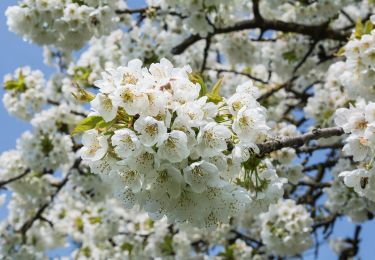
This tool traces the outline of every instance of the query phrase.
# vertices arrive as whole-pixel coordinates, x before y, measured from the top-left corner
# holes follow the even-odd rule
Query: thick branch
[[[349,36],[350,36],[350,32],[344,31],[338,31],[330,29],[326,23],[318,25],[309,25],[285,22],[277,20],[268,20],[261,18],[263,19],[255,19],[242,21],[238,22],[231,26],[227,27],[220,28],[216,28],[213,32],[209,33],[207,37],[211,37],[218,34],[228,33],[238,31],[258,28],[263,31],[272,30],[288,33],[295,33],[305,35],[317,40],[329,39],[342,41],[346,41]],[[200,40],[206,38],[196,34],[190,36],[178,45],[171,49],[172,54],[180,54],[184,52],[188,47],[192,45],[196,42]]]
[[[329,128],[315,129],[310,132],[299,136],[293,137],[289,137],[278,140],[269,141],[259,144],[258,145],[260,151],[258,155],[262,156],[273,151],[279,150],[285,147],[300,147],[312,140],[316,140],[322,138],[326,138],[334,136],[340,136],[344,134],[343,128],[338,127],[333,127]]]

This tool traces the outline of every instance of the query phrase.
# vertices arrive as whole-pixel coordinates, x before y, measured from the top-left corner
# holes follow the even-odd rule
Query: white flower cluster
[[[246,13],[245,10],[249,10],[251,6],[247,1],[241,0],[230,1],[230,2],[223,0],[215,0],[205,1],[201,0],[197,1],[193,0],[147,0],[148,4],[151,6],[161,6],[162,9],[168,10],[168,8],[175,10],[182,15],[186,17],[186,27],[193,32],[205,35],[209,32],[212,32],[214,28],[209,24],[215,22],[226,27],[238,19],[238,13]]]
[[[11,115],[19,118],[24,120],[28,120],[32,117],[34,113],[39,111],[44,103],[46,98],[43,90],[45,86],[45,82],[44,77],[42,72],[38,70],[33,71],[28,67],[19,68],[15,71],[13,76],[9,74],[4,77],[3,85],[6,91],[3,97],[3,102],[5,107]]]
[[[249,179],[248,183],[251,196],[252,200],[249,206],[253,214],[258,214],[261,212],[266,212],[271,204],[275,204],[283,196],[284,192],[284,184],[288,182],[286,178],[281,178],[277,175],[276,170],[273,166],[270,160],[266,160],[259,165],[255,171],[251,171],[249,178],[245,177],[244,179]],[[248,174],[245,170],[244,175]]]
[[[347,215],[353,222],[362,222],[368,220],[371,213],[375,211],[375,203],[371,201],[364,197],[359,196],[355,191],[344,184],[343,175],[345,179],[345,174],[339,175],[340,173],[345,171],[350,172],[353,168],[351,165],[350,160],[346,159],[341,159],[335,166],[331,171],[333,177],[333,181],[330,187],[323,190],[327,194],[328,198],[325,205],[331,212],[336,213]],[[352,173],[348,174],[351,175]]]
[[[345,62],[336,62],[329,67],[324,84],[318,84],[314,85],[314,96],[308,98],[308,103],[304,109],[305,115],[316,120],[320,127],[324,127],[331,126],[333,122],[333,116],[336,110],[337,109],[346,105],[348,101],[347,95],[339,79],[345,69]]]
[[[96,129],[87,130],[82,137],[83,147],[80,152],[82,157],[90,166],[93,173],[100,173],[116,186],[117,194],[130,208],[137,202],[156,219],[166,214],[171,222],[190,222],[197,226],[213,227],[220,223],[225,222],[250,202],[250,196],[245,190],[230,183],[240,176],[242,162],[250,161],[248,148],[257,149],[255,144],[265,138],[268,128],[265,121],[265,111],[256,101],[257,92],[250,82],[239,86],[236,93],[230,99],[214,103],[206,96],[202,94],[200,85],[189,80],[190,67],[176,68],[165,58],[159,63],[152,64],[149,69],[143,68],[141,60],[131,60],[127,67],[120,67],[116,70],[110,70],[103,74],[103,80],[97,81],[96,85],[100,91],[91,103],[92,107],[91,120],[103,120]],[[276,173],[271,171],[267,181],[250,180],[266,187],[273,187],[267,183],[277,178]],[[255,173],[251,178],[258,178]],[[228,143],[233,147],[229,150]]]
[[[359,168],[352,171],[346,171],[340,174],[344,179],[344,182],[348,187],[353,188],[359,195],[367,198],[372,201],[375,201],[375,174],[373,165],[375,141],[375,103],[371,102],[367,103],[361,99],[356,102],[355,106],[350,105],[350,108],[341,108],[336,111],[335,118],[335,123],[343,129],[349,135],[346,139],[346,143],[342,150],[348,155],[353,156],[353,160],[360,163]]]
[[[345,171],[340,174],[340,177],[343,177],[345,185],[349,187],[349,188],[353,188],[355,192],[356,192],[362,197],[364,197],[374,202],[375,202],[375,170],[373,166],[369,169],[363,168],[359,168],[352,171]]]
[[[340,108],[336,110],[335,117],[335,121],[336,125],[342,127],[345,132],[350,135],[346,139],[346,143],[342,150],[348,155],[353,156],[354,161],[360,162],[361,161],[368,161],[372,159],[374,153],[375,137],[375,103],[371,102],[367,104],[362,100],[357,100],[354,107],[352,104],[349,108]]]
[[[55,0],[22,0],[18,5],[9,7],[6,11],[7,23],[10,30],[18,34],[24,38],[40,45],[53,45],[57,48],[70,51],[82,48],[87,41],[95,35],[98,36],[109,33],[115,27],[117,20],[115,13],[115,9],[121,9],[125,7],[124,1],[116,0],[112,1],[98,0],[85,0],[79,1],[69,0],[65,1]]]
[[[288,182],[296,185],[300,179],[304,176],[302,172],[303,167],[299,164],[295,164],[296,152],[294,148],[282,148],[281,150],[275,151],[270,154],[272,159],[274,159],[274,162],[277,173],[278,176],[282,177],[287,178]],[[280,136],[287,137],[294,137],[300,134],[296,126],[291,124],[287,124],[283,122],[275,124],[272,128],[274,137]]]
[[[293,256],[303,252],[312,245],[311,233],[312,229],[311,228],[313,221],[306,209],[301,205],[296,205],[295,201],[291,200],[281,200],[276,204],[271,205],[268,212],[261,215],[262,225],[261,237],[269,252],[278,256]]]
[[[24,162],[21,155],[20,151],[16,150],[10,150],[5,152],[0,155],[0,178],[1,180],[5,180],[9,179],[26,171],[27,167]]]
[[[265,1],[260,1],[261,10],[265,17],[272,18],[276,18],[280,19],[284,21],[298,21],[303,24],[309,22],[309,23],[318,24],[325,22],[326,20],[334,17],[342,7],[356,1],[351,0],[329,0],[307,1],[299,1],[277,0],[267,0]]]
[[[27,130],[17,141],[17,149],[22,152],[22,157],[31,170],[38,172],[43,172],[43,170],[56,170],[61,166],[65,164],[71,164],[74,157],[74,153],[72,152],[72,148],[73,144],[70,136],[58,132],[54,133],[48,133],[41,131],[36,131],[33,133]]]
[[[375,98],[375,54],[374,56],[375,48],[375,29],[362,35],[355,35],[361,32],[356,32],[354,37],[350,40],[344,48],[346,60],[345,63],[345,70],[340,77],[340,80],[345,87],[350,97],[361,97],[369,101],[373,101]],[[375,17],[372,17],[370,22],[375,23]]]

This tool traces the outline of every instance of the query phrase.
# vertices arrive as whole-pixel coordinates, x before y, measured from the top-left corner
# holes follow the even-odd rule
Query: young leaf
[[[334,55],[338,57],[344,56],[345,54],[345,47],[341,47]]]
[[[87,103],[85,102],[90,102],[96,97],[93,94],[80,87],[78,84],[75,84],[76,88],[78,89],[78,93],[76,94],[72,93],[73,96],[77,101]]]
[[[292,50],[287,52],[286,52],[282,54],[282,57],[290,63],[295,61],[297,60],[297,56],[294,50]]]
[[[88,117],[79,122],[72,132],[72,135],[75,135],[91,129],[95,128],[97,124],[101,122],[102,121],[104,121],[102,117],[98,116],[92,116]]]
[[[358,19],[356,23],[355,28],[354,36],[356,39],[360,39],[362,37],[364,29],[363,26],[361,19]]]
[[[372,28],[373,30],[373,25],[371,21],[369,20],[365,23],[363,31],[363,34],[371,34]]]
[[[204,82],[203,78],[197,73],[193,73],[195,72],[189,74],[189,80],[194,83],[198,83],[201,87],[199,95],[199,97],[205,96],[207,92],[207,88],[205,83]]]
[[[217,82],[213,87],[211,92],[207,94],[208,100],[216,104],[222,101],[222,97],[219,94],[222,84],[223,78],[220,78]]]

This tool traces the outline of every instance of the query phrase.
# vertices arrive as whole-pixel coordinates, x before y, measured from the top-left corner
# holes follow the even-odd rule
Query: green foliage
[[[146,56],[143,60],[143,65],[146,66],[150,66],[151,64],[159,62],[159,58],[157,54],[152,51],[153,52],[148,53],[148,55],[146,55]],[[150,13],[149,11],[148,14]]]
[[[90,224],[96,224],[101,222],[101,217],[89,217],[89,220]]]
[[[89,116],[78,123],[78,124],[74,129],[72,132],[72,135],[75,135],[89,130],[94,128],[100,123],[101,123],[105,122],[103,118],[99,116]]]
[[[172,255],[174,254],[173,243],[173,239],[171,235],[166,235],[164,238],[164,240],[160,247],[163,254],[166,255]]]
[[[88,258],[91,257],[91,251],[89,247],[83,247],[81,250],[82,254],[86,257]]]
[[[371,34],[372,28],[373,30],[373,25],[371,21],[369,20],[365,22],[365,24],[362,23],[361,19],[358,19],[356,23],[355,29],[354,36],[356,39],[361,39],[362,36],[367,34]]]
[[[73,96],[77,101],[85,103],[87,102],[91,102],[95,97],[93,94],[87,91],[76,84],[76,88],[78,89],[78,93],[76,94],[72,93]]]
[[[222,259],[227,260],[234,260],[236,259],[234,255],[234,251],[236,247],[236,245],[234,244],[232,245],[230,245],[225,247],[225,251],[219,254],[220,257],[222,257]]]
[[[220,102],[223,99],[219,94],[222,84],[223,78],[220,78],[215,84],[212,89],[211,92],[206,94],[208,98],[208,101],[210,101],[216,104]]]
[[[121,249],[124,251],[128,251],[129,252],[129,256],[130,255],[133,249],[133,245],[129,243],[126,242],[121,245]]]
[[[21,92],[25,92],[27,88],[26,84],[25,83],[25,78],[21,70],[19,73],[18,80],[9,80],[4,83],[4,89],[8,91]]]
[[[61,219],[65,218],[67,213],[65,209],[62,209],[60,213],[58,214],[58,218]]]
[[[290,63],[291,63],[297,60],[298,58],[294,50],[290,50],[292,51],[284,52],[282,55],[282,57]]]
[[[79,5],[80,6],[85,5],[85,2],[82,0],[72,0],[72,3],[75,3]]]
[[[207,87],[202,77],[199,73],[194,73],[194,72],[189,74],[189,80],[194,83],[198,83],[201,87],[199,95],[199,97],[202,97],[206,95],[207,93]]]
[[[73,77],[74,81],[78,81],[87,83],[90,75],[92,73],[92,69],[90,67],[78,66],[74,68],[74,73]]]
[[[43,154],[47,156],[53,149],[53,145],[51,141],[47,135],[44,135],[41,140],[41,142],[42,150]]]
[[[75,219],[75,225],[80,232],[83,232],[84,228],[84,224],[82,219],[79,217]]]

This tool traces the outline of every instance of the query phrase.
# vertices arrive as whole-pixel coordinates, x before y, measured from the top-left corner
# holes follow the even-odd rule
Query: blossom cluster
[[[69,248],[71,259],[263,259],[302,256],[312,245],[311,234],[325,228],[327,238],[337,218],[345,217],[359,225],[371,219],[375,212],[374,141],[373,45],[375,36],[372,21],[363,22],[375,11],[374,1],[340,0],[296,1],[283,0],[235,1],[211,0],[146,0],[147,6],[127,7],[124,0],[19,0],[17,5],[9,7],[6,13],[9,29],[25,39],[44,48],[44,62],[57,70],[47,79],[41,72],[24,66],[4,78],[5,94],[3,100],[6,110],[15,117],[29,121],[32,128],[21,135],[15,149],[0,154],[0,211],[6,209],[7,217],[0,221],[0,259],[47,259],[53,249]],[[306,141],[304,133],[312,129],[330,127],[336,123],[347,135]],[[343,238],[330,243],[337,254],[348,253],[356,240]],[[261,18],[254,15],[258,7]],[[350,42],[341,49],[346,38]]]
[[[9,7],[6,12],[8,26],[10,30],[16,33],[26,39],[41,45],[53,45],[58,48],[64,50],[76,50],[82,48],[87,41],[94,35],[99,36],[108,33],[116,24],[118,20],[114,14],[116,9],[125,7],[124,2],[118,0],[112,1],[94,0],[72,1],[74,0],[62,1],[56,0],[52,1],[38,0],[23,0],[17,5]]]
[[[353,188],[360,196],[364,196],[370,200],[375,201],[375,195],[374,191],[375,183],[375,175],[373,171],[374,137],[375,103],[371,102],[367,103],[363,100],[357,100],[356,104],[348,109],[346,108],[341,108],[336,111],[335,119],[335,123],[343,129],[349,135],[346,139],[346,143],[343,150],[347,155],[353,156],[353,161],[362,162],[359,166],[359,168],[352,171],[346,171],[340,174],[344,179],[345,184],[349,187]]]
[[[375,97],[374,83],[375,79],[374,67],[375,61],[374,55],[375,41],[375,30],[369,30],[375,22],[374,16],[365,25],[361,25],[366,28],[355,31],[354,35],[344,48],[344,51],[346,59],[345,64],[345,69],[340,78],[341,81],[347,90],[350,97],[361,97],[369,101],[373,101]]]
[[[350,165],[350,160],[346,159],[341,159],[335,166],[331,171],[334,179],[330,187],[324,189],[328,197],[328,199],[324,205],[332,212],[345,215],[349,217],[352,221],[359,223],[368,220],[375,210],[375,203],[363,196],[361,196],[356,192],[359,187],[355,190],[351,189],[348,183],[349,179],[348,178],[344,184],[345,176],[352,175],[353,166]],[[346,171],[347,173],[340,174]],[[344,185],[347,184],[348,186]]]
[[[281,199],[278,203],[270,206],[269,211],[261,215],[262,223],[262,227],[261,236],[269,251],[278,256],[292,256],[300,253],[304,251],[312,245],[312,241],[310,233],[312,228],[313,221],[306,209],[301,205],[296,205],[295,201],[291,200],[287,200],[283,201]]]
[[[18,118],[22,119],[27,120],[31,119],[35,112],[38,112],[46,101],[46,98],[44,94],[43,89],[45,86],[45,80],[42,72],[38,70],[34,71],[31,70],[30,67],[24,67],[16,69],[13,75],[9,74],[4,77],[3,84],[6,91],[3,97],[3,102],[9,113]]]
[[[116,188],[117,195],[130,207],[138,203],[156,219],[166,214],[171,222],[190,222],[197,226],[213,227],[220,223],[226,222],[252,201],[249,192],[234,184],[243,171],[244,181],[260,199],[271,195],[273,200],[282,196],[282,184],[270,164],[268,170],[260,172],[243,170],[242,162],[251,166],[250,150],[257,150],[256,144],[266,137],[268,129],[265,112],[256,100],[257,90],[250,82],[240,85],[234,95],[225,101],[215,91],[205,94],[200,84],[192,82],[189,78],[190,67],[176,68],[165,58],[158,63],[152,64],[149,69],[143,68],[141,60],[131,60],[127,67],[123,67],[103,73],[103,79],[95,83],[100,91],[91,102],[93,111],[88,120],[100,120],[83,134],[81,156],[89,165],[94,173],[99,173],[111,181]],[[273,190],[275,187],[280,191],[262,193],[263,189]]]

